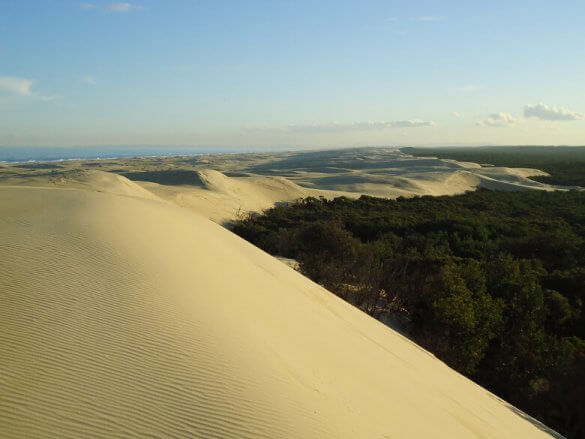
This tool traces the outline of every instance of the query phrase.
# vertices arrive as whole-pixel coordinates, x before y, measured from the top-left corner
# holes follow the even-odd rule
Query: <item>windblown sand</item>
[[[433,195],[454,195],[482,187],[499,190],[547,190],[564,189],[532,180],[528,177],[548,174],[534,169],[517,169],[497,167],[482,167],[478,164],[409,156],[394,148],[359,148],[343,150],[278,153],[224,154],[190,157],[119,159],[88,161],[71,161],[48,163],[28,163],[0,166],[0,184],[27,185],[44,185],[91,188],[97,185],[108,191],[107,175],[100,177],[98,171],[116,174],[128,178],[153,194],[174,204],[191,209],[219,223],[229,221],[239,214],[268,208],[279,202],[287,202],[309,196],[332,198],[339,196],[354,198],[364,195],[393,198],[400,196]],[[120,187],[112,190],[125,191],[121,182]]]
[[[160,184],[151,193],[149,183],[141,185],[106,171],[68,171],[55,174],[6,177],[0,191],[0,438],[50,437],[121,438],[137,437],[202,438],[429,438],[516,438],[551,437],[549,430],[444,365],[423,349],[341,300],[276,259],[238,238],[194,209],[179,206]],[[240,182],[224,200],[242,198],[260,181],[236,180]],[[213,172],[199,175],[225,182],[222,176]],[[290,190],[290,181],[275,180],[285,186]],[[266,193],[275,194],[270,184]]]

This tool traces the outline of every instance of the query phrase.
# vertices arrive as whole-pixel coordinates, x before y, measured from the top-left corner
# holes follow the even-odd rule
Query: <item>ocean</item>
[[[196,155],[226,153],[236,153],[257,152],[266,151],[268,148],[256,148],[252,147],[248,148],[210,147],[153,147],[149,146],[141,147],[137,146],[129,147],[16,147],[0,147],[0,162],[58,161],[82,159],[84,160],[138,157]]]

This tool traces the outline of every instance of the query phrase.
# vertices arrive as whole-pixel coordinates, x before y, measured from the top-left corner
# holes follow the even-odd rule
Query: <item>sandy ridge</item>
[[[344,302],[286,266],[204,217],[144,193],[144,187],[117,176],[87,174],[43,187],[23,186],[0,187],[0,318],[0,437],[438,437],[547,437],[541,429],[516,414],[506,404],[452,370],[419,347]],[[211,173],[220,183],[226,184],[223,176]]]
[[[422,195],[454,195],[482,187],[497,190],[567,190],[535,181],[529,177],[546,174],[539,170],[487,167],[472,163],[409,156],[393,148],[359,148],[349,150],[253,154],[225,154],[196,157],[147,158],[89,161],[76,161],[61,163],[17,164],[0,166],[0,184],[37,186],[72,187],[165,200],[197,212],[219,223],[224,223],[245,212],[262,210],[281,202],[289,202],[307,196],[333,198],[339,196],[354,198],[364,195],[392,198]]]

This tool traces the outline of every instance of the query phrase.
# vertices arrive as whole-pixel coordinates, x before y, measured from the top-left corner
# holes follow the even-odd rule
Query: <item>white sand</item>
[[[0,165],[0,184],[27,185],[43,185],[49,183],[56,187],[92,187],[107,191],[119,184],[117,191],[125,191],[124,184],[111,178],[111,173],[127,176],[146,190],[141,196],[156,197],[197,212],[219,223],[231,220],[239,214],[268,208],[279,202],[289,202],[305,196],[323,196],[327,198],[345,196],[354,198],[365,195],[393,198],[400,196],[431,195],[454,195],[482,187],[500,190],[549,190],[564,189],[531,180],[530,176],[547,175],[540,170],[493,167],[482,167],[478,164],[408,156],[392,148],[360,148],[348,150],[262,154],[230,154],[195,157],[124,159],[46,164],[35,170],[35,164],[24,164],[22,169],[14,165]]]
[[[32,178],[17,186],[9,177],[0,190],[0,438],[50,437],[119,438],[140,437],[297,438],[524,438],[549,437],[542,427],[452,370],[419,347],[200,214],[160,199],[135,183],[111,174],[93,172]],[[230,192],[245,198],[220,175],[211,172],[209,192]]]
[[[203,184],[194,187],[184,186],[172,186],[146,182],[138,182],[141,186],[160,197],[180,206],[189,208],[219,223],[235,218],[240,214],[252,211],[259,211],[273,206],[279,202],[288,202],[309,196],[326,196],[330,198],[338,196],[356,196],[356,195],[338,191],[319,190],[304,188],[282,177],[271,177],[258,176],[238,178],[228,177],[217,170],[204,170],[196,172]]]

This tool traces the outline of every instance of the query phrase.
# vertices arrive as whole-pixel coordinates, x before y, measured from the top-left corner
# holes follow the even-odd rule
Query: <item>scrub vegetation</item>
[[[233,224],[233,231],[271,254],[297,259],[303,273],[363,311],[400,329],[453,368],[569,437],[585,437],[585,192],[496,192],[480,190],[457,196],[402,198],[391,200],[363,196],[357,200],[308,198],[243,217]]]
[[[508,167],[533,168],[547,172],[551,176],[533,177],[533,179],[548,184],[585,187],[585,147],[573,147],[563,146],[553,147],[531,146],[504,146],[502,147],[469,147],[415,148],[409,147],[400,149],[405,153],[420,157],[431,156],[443,159],[449,159],[479,163],[485,165]]]

